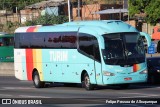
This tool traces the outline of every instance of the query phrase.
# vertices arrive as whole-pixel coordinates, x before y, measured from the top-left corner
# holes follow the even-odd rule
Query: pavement
[[[0,76],[14,76],[14,63],[12,62],[3,62],[5,63],[0,62]]]
[[[159,107],[160,102],[159,98],[160,94],[159,89],[160,91],[160,84],[153,85],[151,84],[131,84],[129,88],[127,89],[121,89],[117,86],[99,86],[95,88],[95,90],[90,91],[86,91],[85,89],[81,87],[81,84],[77,84],[77,86],[65,86],[61,83],[54,83],[49,86],[45,88],[40,88],[38,89],[33,86],[33,82],[31,81],[25,81],[19,80],[12,76],[13,77],[7,76],[2,76],[4,77],[0,77],[0,104],[1,102],[1,98],[4,99],[12,99],[12,107],[17,103],[18,104],[19,102],[20,107],[24,106],[20,104],[22,102],[17,101],[18,99],[22,101],[27,100],[39,100],[43,101],[41,106],[48,107],[48,104],[54,104],[50,107],[98,107],[96,106],[103,107]],[[121,101],[135,101],[132,103],[120,103],[112,102],[117,100]],[[143,101],[154,101],[155,103],[150,102],[146,104],[143,102],[139,102],[140,100]],[[92,105],[87,105],[87,104],[91,104]],[[76,104],[81,104],[79,105]]]
[[[12,62],[4,62],[6,63],[0,62],[0,76],[14,76],[14,63]],[[153,54],[146,54],[146,57],[156,57],[160,56],[160,53],[157,53]]]
[[[156,53],[154,54],[146,54],[146,57],[160,57],[160,53]]]

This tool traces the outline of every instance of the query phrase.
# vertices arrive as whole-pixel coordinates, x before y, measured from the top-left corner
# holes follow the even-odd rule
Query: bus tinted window
[[[43,33],[31,33],[29,37],[31,38],[30,41],[30,48],[43,48],[45,46],[44,43],[44,37]]]
[[[16,34],[14,38],[14,42],[15,40],[14,44],[14,48],[19,48],[20,46],[20,41],[19,37],[20,39],[20,34]]]
[[[3,37],[4,46],[13,46],[13,37],[5,37],[4,39]]]
[[[38,33],[32,32],[34,33],[17,33],[15,36],[15,48],[36,48],[34,49],[39,48],[65,48],[69,49],[76,48],[77,46],[77,39],[76,34],[78,33],[72,32],[43,32],[36,32]]]
[[[77,40],[76,33],[63,33],[62,36],[62,48],[76,48],[77,46]]]
[[[85,54],[92,56],[94,56],[93,48],[94,46],[93,42],[94,44],[92,37],[93,39],[93,36],[86,34],[81,33],[80,35],[79,33],[79,47],[80,51],[81,51]]]
[[[3,42],[1,37],[0,40],[0,46],[3,46]]]
[[[32,33],[30,36],[30,47],[33,48],[43,48],[44,46],[44,34],[42,33]]]
[[[13,37],[3,37],[5,38],[0,38],[0,46],[13,46],[14,41],[13,43],[14,40]]]
[[[93,36],[94,48],[94,56],[95,60],[98,60],[96,61],[101,62],[100,53],[99,49],[98,40],[94,37]]]
[[[82,51],[82,54],[85,54],[90,57],[91,55],[93,59],[93,56],[95,60],[99,62],[101,62],[100,53],[99,49],[98,40],[96,39],[97,38],[91,35],[81,33],[80,35],[79,33],[79,48],[81,53]]]
[[[61,46],[61,37],[60,33],[47,33],[47,35],[45,37],[45,44],[46,48],[60,48]]]
[[[30,38],[31,40],[30,36],[31,37],[29,33],[26,33],[22,34],[20,37],[19,35],[20,39],[19,37],[20,41],[19,44],[20,44],[20,48],[30,48]]]

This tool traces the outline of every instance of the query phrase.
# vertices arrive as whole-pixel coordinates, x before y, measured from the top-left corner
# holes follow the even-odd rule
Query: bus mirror
[[[140,35],[145,37],[146,38],[148,47],[151,45],[151,39],[150,35],[144,32],[140,32]]]

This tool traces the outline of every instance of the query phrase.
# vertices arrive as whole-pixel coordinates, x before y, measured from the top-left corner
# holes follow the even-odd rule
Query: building
[[[71,8],[71,14],[72,20],[100,20],[119,19],[123,19],[124,14],[120,12],[119,13],[101,14],[94,14],[97,12],[102,11],[108,9],[120,9],[127,8],[128,0],[69,0],[71,1],[71,5],[70,10]],[[61,15],[67,15],[68,17],[68,7],[67,0],[46,0],[48,1],[44,1],[27,6],[22,10],[20,10],[20,14],[15,13],[11,14],[5,14],[4,11],[0,12],[1,17],[0,22],[1,23],[3,24],[7,22],[7,21],[14,22],[24,23],[28,20],[32,20],[37,18],[38,17],[47,13],[47,14],[51,14],[56,16]],[[2,12],[3,15],[1,15]],[[79,5],[79,9],[78,7]],[[81,2],[78,2],[79,1]]]
[[[128,5],[128,0],[94,0],[89,2],[91,3],[89,3],[84,0],[80,0],[78,1],[81,3],[77,3],[77,0],[76,3],[73,4],[77,4],[76,6],[71,6],[73,7],[72,10],[72,16],[73,20],[102,20],[117,19],[115,20],[120,19],[120,20],[125,18],[122,17],[127,14],[123,14],[123,11],[115,13],[109,13],[97,14],[97,12],[109,9],[120,9],[129,8],[127,7]],[[80,8],[78,8],[78,5],[79,4],[80,4]]]
[[[67,2],[64,1],[66,0],[47,0],[49,1],[44,1],[30,5],[25,7],[25,9],[20,11],[21,17],[21,23],[25,23],[27,20],[31,20],[35,19],[40,16],[43,15],[47,14],[52,15],[58,16],[59,15],[68,15],[68,7]]]

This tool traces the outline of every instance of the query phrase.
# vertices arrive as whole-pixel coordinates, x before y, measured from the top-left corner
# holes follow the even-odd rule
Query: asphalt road
[[[130,89],[121,89],[117,86],[100,86],[94,90],[92,91],[87,91],[78,84],[77,86],[73,86],[67,87],[62,84],[56,83],[49,86],[47,88],[37,89],[34,87],[32,81],[21,81],[16,79],[13,75],[13,71],[10,73],[6,75],[6,70],[2,69],[1,71],[0,82],[0,103],[2,99],[12,99],[12,102],[15,98],[15,101],[19,99],[16,98],[20,98],[20,100],[38,100],[42,100],[43,105],[29,105],[29,106],[38,107],[49,107],[47,106],[56,107],[98,107],[96,106],[103,107],[107,107],[105,106],[114,107],[147,107],[160,107],[160,84],[155,85],[145,84],[133,84],[128,88]],[[159,104],[150,104],[152,103],[144,104],[143,102],[139,103],[137,102],[130,104],[132,103],[126,103],[122,102],[122,103],[111,104],[118,100],[122,101],[131,101],[131,100],[135,101],[140,100],[144,101],[149,100],[159,101]],[[5,105],[7,107],[17,107],[17,106],[21,107],[22,105]],[[151,57],[160,56],[159,54],[155,54]],[[150,98],[159,98],[159,100],[155,99],[147,99]],[[152,56],[147,54],[147,58]],[[28,107],[28,105],[23,105],[24,106]],[[17,102],[13,102],[11,103],[15,103]]]
[[[113,101],[122,100],[137,100],[136,97],[139,100],[146,100],[146,98],[160,98],[160,85],[139,84],[134,84],[129,87],[129,89],[121,89],[117,86],[100,86],[94,90],[92,91],[86,91],[83,87],[82,89],[80,83],[76,86],[66,87],[62,84],[56,83],[46,88],[36,89],[33,85],[32,81],[21,81],[12,76],[8,76],[4,77],[5,76],[0,76],[0,98],[13,98],[13,99],[17,98],[30,99],[39,98],[37,99],[42,99],[42,103],[45,105],[39,105],[42,106],[53,106],[53,105],[47,105],[49,104],[53,104],[58,107],[66,106],[71,107],[77,107],[86,106],[91,107],[102,106],[102,107],[107,105],[108,106],[115,107],[120,105],[124,107],[141,107],[152,106],[154,105],[150,103],[146,105],[147,104],[140,103],[128,104],[130,103],[124,104],[125,103],[119,104],[111,104],[115,102]],[[154,104],[155,107],[159,107],[160,105],[156,104]],[[110,99],[116,99],[111,102],[110,101],[109,103]],[[106,105],[106,101],[108,101],[107,103]],[[156,99],[153,100],[157,101]],[[14,105],[11,106],[14,107]]]

